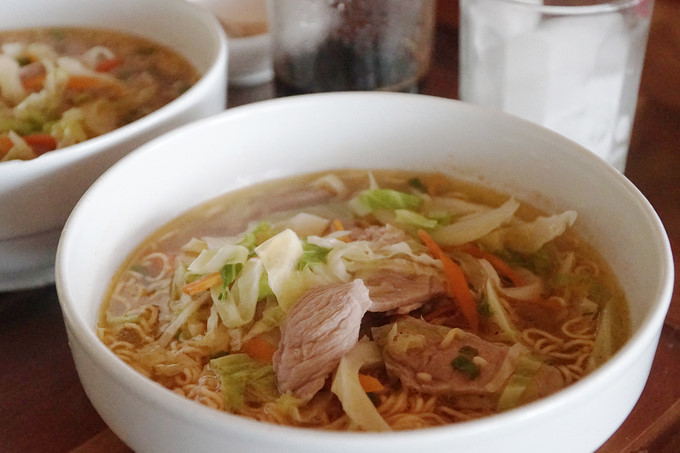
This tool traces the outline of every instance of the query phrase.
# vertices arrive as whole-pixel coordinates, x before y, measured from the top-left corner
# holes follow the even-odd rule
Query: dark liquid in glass
[[[418,84],[423,74],[419,72],[420,66],[416,56],[405,49],[381,49],[376,41],[358,50],[353,46],[336,39],[328,39],[312,52],[296,55],[289,55],[277,63],[275,83],[278,96],[320,92],[343,91],[364,91],[377,90],[411,92],[418,92]]]

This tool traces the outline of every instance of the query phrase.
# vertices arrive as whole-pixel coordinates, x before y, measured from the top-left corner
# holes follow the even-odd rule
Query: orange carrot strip
[[[99,72],[109,72],[116,68],[122,63],[122,59],[118,57],[112,57],[114,58],[107,59],[100,62],[96,65],[95,70]]]
[[[259,337],[254,337],[243,344],[241,350],[252,358],[261,362],[272,363],[273,356],[277,348],[267,341]]]
[[[477,332],[479,327],[479,314],[477,310],[475,301],[469,289],[467,281],[461,269],[436,243],[425,231],[419,230],[418,235],[435,257],[441,261],[447,278],[449,293],[457,303],[461,311],[465,317],[473,332]]]
[[[500,273],[510,279],[515,287],[523,286],[523,280],[510,266],[501,259],[492,253],[486,252],[468,243],[467,245],[463,246],[461,250],[476,258],[486,260]]]
[[[345,227],[340,219],[334,219],[332,223],[334,231],[345,231]],[[350,242],[350,238],[347,236],[342,236],[338,238],[338,239],[344,242]]]
[[[4,157],[11,149],[14,145],[13,141],[6,135],[0,135],[0,158]]]
[[[36,154],[41,155],[49,151],[55,150],[57,147],[57,143],[56,139],[52,135],[44,133],[34,133],[22,137],[26,142],[33,150]]]
[[[429,195],[434,197],[439,194],[441,188],[444,184],[444,179],[443,175],[439,174],[435,174],[428,178],[427,190]]]
[[[42,89],[46,78],[46,74],[39,74],[34,76],[23,79],[21,82],[24,88],[30,91],[36,91]]]
[[[67,83],[67,87],[74,90],[78,91],[82,91],[95,88],[105,87],[110,85],[111,83],[107,80],[97,77],[85,76],[71,75]]]
[[[359,374],[358,376],[360,384],[363,390],[367,393],[381,391],[383,388],[383,384],[376,378],[372,376],[364,374]]]
[[[209,289],[222,281],[220,273],[216,272],[217,273],[207,274],[199,279],[185,285],[184,285],[182,289],[184,293],[189,295],[193,295],[198,293]]]

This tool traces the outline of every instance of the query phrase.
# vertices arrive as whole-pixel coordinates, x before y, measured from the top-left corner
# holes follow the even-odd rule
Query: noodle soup
[[[461,422],[505,411],[549,395],[581,379],[615,353],[630,336],[630,323],[623,293],[607,265],[571,228],[579,213],[571,211],[548,215],[507,195],[440,175],[381,170],[343,170],[275,181],[230,193],[179,217],[145,240],[121,267],[101,308],[97,331],[101,340],[132,368],[175,392],[207,406],[271,423],[334,430],[383,431],[413,429]]]
[[[52,150],[64,148],[107,133],[139,119],[171,102],[193,85],[200,77],[197,71],[185,58],[169,48],[148,39],[111,30],[88,28],[34,28],[0,32],[0,161],[32,159]]]

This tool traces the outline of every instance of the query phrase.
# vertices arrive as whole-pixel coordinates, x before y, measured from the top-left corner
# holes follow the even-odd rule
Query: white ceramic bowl
[[[75,363],[86,392],[106,423],[121,439],[137,452],[234,451],[263,452],[386,452],[395,453],[468,451],[481,452],[587,452],[595,450],[616,430],[634,406],[646,382],[673,289],[672,255],[664,228],[649,203],[627,179],[585,149],[549,131],[510,116],[447,99],[396,93],[336,93],[290,97],[237,108],[164,135],[123,159],[94,184],[78,204],[64,229],[57,256],[57,287]],[[215,411],[174,394],[131,370],[97,339],[94,329],[100,304],[111,278],[120,264],[145,236],[193,206],[225,192],[263,180],[338,167],[430,169],[491,185],[551,211],[575,209],[580,213],[575,227],[603,253],[620,279],[631,305],[633,337],[611,360],[583,380],[547,398],[499,415],[446,427],[384,434],[327,432],[274,426]]]
[[[267,29],[268,25],[267,9],[265,0],[189,0],[205,8],[213,13],[222,24],[228,35],[229,66],[228,75],[229,84],[235,86],[254,86],[269,81],[274,77],[271,50],[270,34]],[[244,36],[229,35],[230,30],[237,30],[246,28],[257,29],[262,28],[263,32]]]
[[[226,102],[226,82],[227,61],[226,36],[215,17],[201,8],[181,0],[49,0],[2,0],[0,30],[32,27],[59,26],[103,27],[140,35],[162,43],[186,56],[202,75],[200,81],[176,100],[143,118],[110,133],[64,149],[49,153],[30,161],[8,161],[0,164],[0,291],[36,286],[54,281],[54,257],[61,228],[74,205],[91,183],[114,162],[147,140],[182,124],[223,110]]]

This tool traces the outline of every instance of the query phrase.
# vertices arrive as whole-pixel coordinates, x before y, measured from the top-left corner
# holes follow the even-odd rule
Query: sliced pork
[[[348,283],[319,286],[309,289],[289,311],[283,328],[279,347],[273,358],[273,364],[279,390],[283,393],[290,391],[297,397],[306,401],[312,398],[323,386],[327,377],[337,366],[341,358],[357,343],[361,320],[371,304],[368,289],[360,279]]]
[[[468,407],[487,407],[494,406],[501,392],[517,369],[522,356],[528,351],[520,345],[511,347],[486,341],[473,334],[442,326],[431,325],[425,321],[411,317],[405,317],[396,323],[373,329],[374,338],[381,347],[388,373],[401,381],[404,387],[418,392],[456,397],[459,403]],[[528,398],[533,399],[550,394],[564,385],[560,371],[553,367],[543,364],[539,368],[531,385],[527,388]]]
[[[378,271],[363,279],[369,290],[372,303],[368,311],[375,312],[382,312],[393,311],[399,314],[406,314],[420,307],[425,303],[437,297],[443,296],[446,291],[445,284],[439,279],[431,275],[414,273],[407,274],[387,269]]]
[[[363,228],[352,228],[349,237],[352,240],[362,240],[372,242],[379,246],[382,245],[389,245],[407,241],[411,238],[402,230],[391,225],[388,224],[383,226],[373,225]]]

